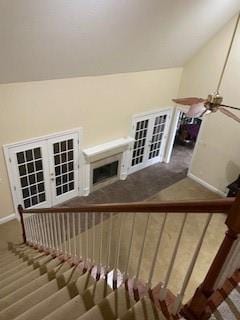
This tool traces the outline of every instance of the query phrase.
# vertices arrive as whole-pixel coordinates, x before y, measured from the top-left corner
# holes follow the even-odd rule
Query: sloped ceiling
[[[240,0],[0,0],[0,83],[51,79],[147,70],[181,66],[240,9]]]

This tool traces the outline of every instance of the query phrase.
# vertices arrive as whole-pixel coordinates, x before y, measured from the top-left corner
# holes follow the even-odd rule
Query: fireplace
[[[112,178],[118,176],[118,170],[119,160],[115,161],[93,169],[93,185],[97,184]]]
[[[131,151],[130,148],[135,140],[131,137],[127,137],[114,140],[102,144],[82,150],[85,158],[85,174],[82,176],[84,183],[83,195],[87,196],[91,192],[119,180],[125,180],[127,176],[130,156]]]
[[[121,154],[117,154],[91,163],[90,182],[90,191],[94,191],[100,188],[116,181],[119,180],[121,163]]]

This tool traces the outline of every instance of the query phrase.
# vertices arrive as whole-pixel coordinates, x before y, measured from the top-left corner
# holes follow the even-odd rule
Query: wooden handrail
[[[201,285],[198,287],[191,300],[187,305],[185,305],[181,312],[184,317],[189,320],[204,319],[208,317],[205,313],[208,300],[214,291],[214,286],[221,272],[225,262],[232,248],[240,233],[240,192],[235,199],[229,211],[225,224],[227,225],[228,229],[226,232],[225,237],[210,267]]]
[[[85,205],[78,207],[59,207],[53,208],[31,209],[23,209],[21,212],[25,214],[30,213],[50,213],[73,212],[135,212],[139,213],[144,212],[160,212],[179,213],[183,212],[198,213],[228,213],[234,202],[235,198],[226,198],[224,199],[208,200],[186,201],[167,201],[155,203],[147,202],[123,203],[96,204]]]

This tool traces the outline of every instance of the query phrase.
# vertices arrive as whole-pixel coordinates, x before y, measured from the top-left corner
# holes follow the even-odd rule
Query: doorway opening
[[[177,109],[175,116],[175,121],[173,125],[172,134],[172,144],[170,154],[167,162],[171,162],[171,157],[174,153],[174,159],[177,159],[186,165],[186,168],[189,168],[190,166],[193,154],[199,133],[202,122],[202,119],[198,117],[193,117],[195,118],[188,117],[184,111]]]

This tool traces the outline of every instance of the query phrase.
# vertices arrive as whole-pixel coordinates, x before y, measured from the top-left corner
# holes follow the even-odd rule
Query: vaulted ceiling
[[[240,5],[239,0],[10,0],[0,0],[0,83],[51,79],[147,70],[181,66],[239,10]]]

